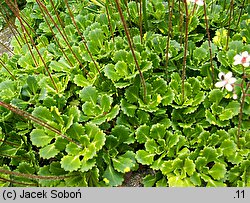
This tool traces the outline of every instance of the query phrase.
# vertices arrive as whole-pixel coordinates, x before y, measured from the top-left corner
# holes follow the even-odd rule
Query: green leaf
[[[107,95],[103,95],[100,100],[100,105],[102,112],[109,112],[109,111],[111,107],[112,101],[112,97],[111,97]]]
[[[64,62],[62,61],[52,61],[49,66],[53,71],[64,72],[70,72],[70,66]]]
[[[23,162],[19,164],[18,167],[17,166],[19,172],[27,174],[34,174],[35,173],[35,169],[33,165],[26,162]]]
[[[221,90],[217,89],[213,89],[210,93],[208,97],[211,102],[216,102],[218,104],[221,100],[223,97],[223,92]]]
[[[206,158],[207,162],[208,163],[214,161],[216,161],[218,156],[218,154],[216,150],[217,149],[215,149],[211,147],[206,147],[201,151],[201,155]]]
[[[119,143],[128,143],[130,140],[130,130],[129,128],[124,126],[125,125],[117,125],[112,129],[112,133],[111,131],[112,135],[113,135],[117,138]]]
[[[169,135],[168,140],[168,147],[171,148],[176,145],[179,141],[180,136],[176,133],[175,134],[169,133],[168,137]]]
[[[160,139],[164,138],[165,137],[166,129],[164,125],[162,124],[156,123],[158,124],[154,124],[151,128],[150,133],[150,137],[151,137],[157,140]]]
[[[206,119],[210,124],[215,125],[217,124],[217,121],[214,115],[207,109],[205,112]]]
[[[81,150],[75,143],[69,143],[66,147],[66,152],[71,155],[76,155],[80,154]]]
[[[86,172],[93,168],[96,164],[96,160],[94,159],[88,160],[84,160],[84,158],[81,162],[81,166],[80,171],[82,172]]]
[[[60,162],[62,167],[65,171],[69,171],[71,172],[79,169],[81,165],[81,160],[80,162],[79,156],[75,156],[67,155],[68,156],[64,156],[61,160],[61,162]]]
[[[76,85],[82,87],[90,86],[91,85],[90,82],[81,74],[77,74],[79,75],[75,75],[73,80]]]
[[[163,177],[163,178],[157,181],[156,183],[156,187],[167,187],[167,181],[165,177]]]
[[[138,162],[145,165],[149,165],[153,163],[155,154],[151,154],[148,152],[144,150],[138,150],[136,153],[136,158]]]
[[[116,73],[115,66],[113,64],[109,64],[104,67],[104,72],[106,77],[113,81],[117,81],[121,78],[120,77],[117,72]]]
[[[124,113],[125,114],[130,117],[133,117],[135,114],[135,112],[137,108],[137,106],[131,104],[126,101],[127,100],[121,99],[121,109]]]
[[[121,185],[124,179],[123,180],[123,176],[122,173],[120,173],[114,170],[112,166],[110,164],[105,171],[103,175],[104,179],[103,179],[105,183],[109,185],[110,186],[117,186]]]
[[[172,103],[172,102],[174,98],[174,94],[172,89],[170,88],[168,88],[166,92],[162,98],[162,103],[165,107],[166,106]]]
[[[195,165],[192,159],[191,161],[188,157],[187,159],[185,159],[184,167],[183,168],[189,176],[193,175],[193,174],[195,171]]]
[[[219,180],[225,177],[225,175],[227,171],[227,170],[224,164],[216,162],[213,167],[209,170],[209,173],[214,179]]]
[[[206,59],[208,52],[209,51],[201,47],[196,48],[193,52],[193,58],[197,60],[199,61],[197,62],[200,62],[204,59]]]
[[[71,126],[67,131],[67,135],[68,135],[72,138],[78,140],[80,140],[81,136],[85,134],[85,130],[83,126],[82,125],[78,123],[75,123],[71,125]]]
[[[196,186],[201,186],[201,179],[199,173],[195,172],[194,172],[192,176],[190,177],[190,181]]]
[[[157,150],[158,146],[155,140],[154,139],[150,139],[146,141],[145,146],[146,151],[147,151],[152,154],[155,153],[157,153]]]
[[[150,127],[145,124],[143,125],[142,125],[138,128],[137,129],[135,133],[137,141],[141,144],[146,142],[149,137]]]
[[[219,115],[219,119],[222,121],[229,120],[233,117],[233,112],[229,110],[225,110],[222,112],[223,113]]]
[[[52,162],[50,165],[50,169],[49,169],[52,174],[59,176],[60,175],[64,175],[68,173],[62,168],[60,163],[55,161],[56,162]]]
[[[105,135],[95,124],[89,123],[88,122],[85,126],[85,130],[91,140],[91,142],[94,146],[94,148],[97,152],[98,151],[104,146],[106,138],[105,139]]]
[[[130,158],[126,158],[119,156],[121,157],[116,158],[112,158],[113,165],[115,170],[117,170],[119,172],[125,173],[130,171],[131,169],[134,165],[134,164]]]
[[[120,51],[116,51],[114,54],[114,59],[112,59],[116,62],[121,61],[125,61],[126,63],[127,59],[128,52],[124,50],[118,50]]]
[[[45,159],[48,159],[56,156],[59,152],[59,150],[57,150],[54,144],[52,144],[45,146],[46,147],[40,149],[39,152],[40,156]]]
[[[103,30],[98,28],[94,28],[96,29],[91,30],[88,36],[90,41],[94,42],[95,46],[102,47],[103,42],[105,37],[104,36]]]
[[[203,92],[199,92],[194,98],[194,100],[192,105],[194,106],[198,105],[202,102],[204,101],[205,97],[205,93]]]
[[[96,116],[101,114],[101,110],[100,110],[99,106],[96,105],[91,102],[87,101],[82,105],[82,110],[84,113],[86,115],[91,117],[92,116]]]
[[[118,61],[115,65],[115,69],[118,74],[122,77],[124,77],[128,76],[128,71],[127,64],[123,61]]]
[[[86,147],[88,148],[85,148],[83,153],[84,157],[84,161],[85,159],[86,161],[93,158],[96,154],[97,150],[96,152],[95,145],[92,143],[91,143]]]
[[[167,161],[164,161],[161,166],[161,168],[160,168],[163,174],[165,175],[171,173],[173,170],[173,161],[171,160]]]
[[[32,115],[45,121],[51,122],[50,121],[52,120],[52,116],[50,111],[45,107],[39,106],[40,107],[36,107],[32,113]]]
[[[231,140],[227,139],[223,141],[220,147],[222,150],[224,155],[228,157],[233,156],[231,155],[235,154],[237,147],[237,145]]]
[[[150,175],[151,174],[147,175],[143,178],[142,184],[143,182],[144,187],[153,187],[156,181],[156,176]]]
[[[238,164],[237,165],[243,161],[243,156],[238,152],[237,152],[232,155],[228,156],[228,161],[234,164]]]
[[[80,91],[79,96],[81,99],[81,100],[86,102],[87,101],[91,102],[92,104],[96,104],[98,95],[97,96],[97,92],[96,88],[91,86],[86,86],[88,87],[85,87]]]
[[[194,186],[190,180],[189,178],[182,179],[180,176],[176,176],[172,174],[170,174],[166,177],[168,177],[168,181],[169,187],[189,187]]]
[[[32,142],[32,144],[38,146],[38,147],[42,147],[50,143],[51,141],[54,137],[54,136],[49,135],[44,132],[44,130],[40,129],[33,129],[31,133],[30,134],[30,138]]]
[[[230,67],[231,65],[229,62],[225,52],[220,51],[219,53],[218,51],[217,57],[219,62],[225,67]]]
[[[197,170],[201,170],[200,171],[204,170],[207,163],[207,159],[204,157],[198,157],[195,162]]]
[[[30,74],[27,79],[27,83],[29,88],[33,93],[34,95],[37,91],[39,86],[38,85],[37,81],[34,76],[30,76]]]
[[[44,187],[49,187],[56,186],[60,181],[60,180],[58,181],[47,179],[48,180],[40,179],[39,182],[40,185]],[[49,170],[49,166],[48,165],[46,166],[40,167],[38,173],[38,175],[46,176],[50,176],[52,175]]]
[[[133,103],[137,102],[139,98],[139,90],[137,86],[130,86],[130,87],[126,89],[125,94],[126,99],[130,102]]]
[[[106,114],[107,121],[111,121],[113,119],[119,114],[120,109],[119,105],[115,105],[112,109],[108,114]]]
[[[167,89],[167,84],[165,80],[161,78],[156,78],[153,82],[152,87],[153,85],[153,91],[156,93],[161,93],[159,94],[164,95]]]
[[[235,101],[230,102],[228,105],[227,105],[225,109],[222,113],[222,114],[219,115],[220,120],[225,121],[223,120],[228,120],[239,114],[240,105],[239,102]]]
[[[74,119],[73,120],[74,123],[78,122],[80,118],[80,111],[77,106],[71,106],[68,108],[68,112],[67,113],[69,116],[72,115]]]

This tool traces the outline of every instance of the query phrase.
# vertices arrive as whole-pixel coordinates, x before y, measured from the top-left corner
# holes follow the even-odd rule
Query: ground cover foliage
[[[245,52],[250,53],[250,34],[249,17],[250,7],[245,0],[238,1],[222,0],[207,0],[202,6],[193,2],[152,0],[135,1],[83,0],[27,0],[25,8],[20,11],[14,1],[6,0],[5,3],[16,17],[15,27],[3,17],[13,29],[15,35],[12,41],[13,50],[11,56],[3,54],[0,59],[0,186],[121,186],[127,173],[135,172],[142,166],[153,171],[143,178],[143,186],[171,187],[176,186],[203,186],[207,187],[228,186],[250,186],[250,114],[249,79],[250,69],[247,56],[237,64],[235,56]],[[1,5],[2,13],[6,13]]]

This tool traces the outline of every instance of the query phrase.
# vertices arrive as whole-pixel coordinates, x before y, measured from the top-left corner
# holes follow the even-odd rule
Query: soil
[[[138,170],[136,171],[132,171],[128,173],[125,175],[125,179],[121,187],[143,187],[143,178],[147,175],[149,174],[154,175],[155,173],[156,172],[151,169],[147,168],[144,166],[140,166]]]

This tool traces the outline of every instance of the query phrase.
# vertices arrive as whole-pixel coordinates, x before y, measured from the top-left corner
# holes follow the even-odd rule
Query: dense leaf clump
[[[12,41],[13,51],[12,55],[3,54],[0,59],[0,186],[119,186],[123,184],[128,173],[132,174],[142,168],[151,171],[140,181],[146,186],[250,186],[250,100],[249,81],[250,67],[243,68],[239,65],[233,65],[235,55],[244,51],[250,53],[249,24],[249,5],[239,7],[244,1],[238,1],[232,8],[224,1],[206,1],[206,7],[180,1],[169,5],[172,1],[153,0],[144,1],[143,5],[136,1],[115,1],[121,6],[129,34],[125,29],[116,5],[113,1],[35,0],[28,0],[23,11],[13,10],[16,17],[16,30]],[[232,92],[214,87],[219,72],[231,71],[237,79]],[[235,10],[234,16],[229,20],[226,8]],[[130,39],[133,44],[132,49],[129,45]],[[237,97],[234,101],[232,97],[234,93]],[[210,21],[206,27],[206,20]],[[185,5],[188,10],[185,14]],[[204,12],[206,8],[206,18]]]

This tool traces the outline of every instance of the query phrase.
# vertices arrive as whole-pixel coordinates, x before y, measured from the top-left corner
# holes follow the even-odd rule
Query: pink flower
[[[244,67],[248,67],[249,65],[250,60],[250,56],[247,51],[245,51],[240,54],[236,54],[238,55],[234,56],[234,61],[233,65],[237,65],[240,64],[244,66]]]
[[[232,72],[229,72],[226,74],[222,72],[220,72],[218,76],[221,81],[217,82],[215,85],[215,87],[219,87],[218,88],[222,87],[223,90],[224,88],[225,87],[228,91],[232,92],[233,90],[233,85],[236,81],[236,78],[232,77]]]
[[[191,2],[197,4],[199,6],[203,6],[204,5],[204,1],[202,0],[188,0],[186,1]]]

